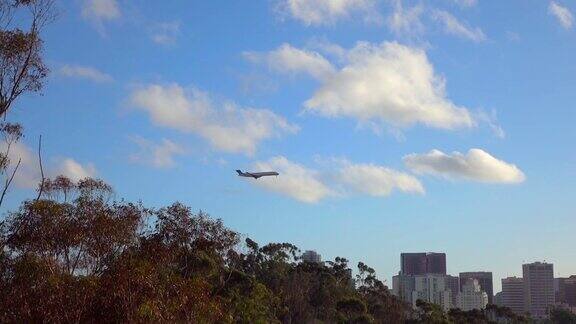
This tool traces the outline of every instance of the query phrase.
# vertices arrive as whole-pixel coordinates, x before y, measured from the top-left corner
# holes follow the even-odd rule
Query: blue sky
[[[341,256],[373,266],[387,283],[399,269],[399,253],[422,251],[447,252],[448,272],[493,270],[497,290],[503,277],[521,274],[521,263],[539,260],[553,261],[557,277],[576,273],[575,227],[576,131],[573,124],[576,120],[576,34],[573,18],[576,6],[572,1],[519,0],[515,1],[452,0],[422,1],[366,0],[171,1],[169,5],[155,1],[80,0],[58,2],[59,18],[45,30],[45,57],[52,71],[42,96],[27,96],[18,102],[9,116],[24,125],[27,136],[17,151],[27,159],[4,208],[12,209],[32,193],[31,185],[38,178],[33,150],[39,135],[43,135],[45,160],[50,174],[100,177],[113,185],[119,197],[158,207],[179,201],[223,219],[228,226],[263,243],[285,241],[320,252],[325,259]],[[282,174],[277,178],[253,180],[237,178],[234,169],[255,170],[276,169]]]

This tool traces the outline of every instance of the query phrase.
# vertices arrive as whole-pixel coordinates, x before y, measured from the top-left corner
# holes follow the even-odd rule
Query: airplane
[[[236,170],[236,171],[238,174],[238,176],[245,177],[250,177],[256,179],[266,176],[277,176],[280,174],[277,172],[243,172],[240,170]]]

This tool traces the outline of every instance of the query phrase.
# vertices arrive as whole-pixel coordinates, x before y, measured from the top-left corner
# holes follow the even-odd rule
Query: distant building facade
[[[567,305],[571,307],[576,307],[576,275],[573,275],[568,278],[555,278],[554,281],[555,299],[556,303],[563,304]]]
[[[499,292],[495,294],[493,300],[494,304],[499,306],[503,306],[502,296],[502,292]]]
[[[311,250],[306,250],[302,255],[302,260],[305,262],[316,263],[320,263],[322,262],[321,257],[322,256],[315,251]]]
[[[401,253],[401,275],[422,275],[426,273],[426,253]]]
[[[418,275],[414,276],[414,289],[412,292],[412,304],[415,308],[417,300],[421,300],[439,305],[444,311],[448,311],[451,308],[453,308],[452,299],[450,290],[446,288],[446,276],[441,274],[427,274],[423,275]]]
[[[457,297],[457,307],[464,311],[469,311],[475,309],[481,310],[485,308],[488,303],[488,296],[486,292],[482,290],[478,280],[474,278],[468,278],[462,287],[460,294]]]
[[[451,294],[452,303],[453,305],[457,305],[457,297],[460,293],[461,289],[460,288],[460,281],[459,277],[456,276],[446,275],[446,289],[450,290]]]
[[[508,307],[515,313],[520,315],[524,313],[524,282],[523,278],[511,277],[501,279],[502,288],[501,297],[502,306]]]
[[[560,304],[565,303],[565,286],[564,281],[569,278],[554,278],[554,284],[555,302]]]
[[[440,305],[443,309],[448,310],[456,304],[456,297],[459,291],[459,278],[446,275],[446,257],[445,253],[422,253],[401,253],[401,270],[398,275],[393,277],[393,294],[405,302],[415,306],[417,300],[419,299]]]
[[[555,301],[553,267],[553,265],[549,263],[535,262],[536,263],[524,264],[523,267],[524,293],[524,310],[529,313],[533,318],[546,318],[548,315],[548,310],[550,306],[554,305]]]
[[[565,303],[569,305],[571,307],[576,307],[576,275],[572,275],[564,281],[564,293]]]
[[[468,279],[476,279],[480,286],[481,290],[487,293],[489,305],[494,303],[493,298],[493,277],[492,272],[487,272],[481,271],[483,272],[462,272],[459,274],[460,282],[460,290],[462,290],[463,285],[466,284]]]
[[[392,281],[393,287],[392,291],[394,295],[398,297],[401,300],[407,303],[412,304],[412,292],[415,288],[415,280],[414,276],[410,275],[405,275],[399,274],[394,276]]]
[[[432,274],[442,274],[446,275],[447,271],[446,266],[446,254],[444,253],[427,253],[426,259],[427,263],[427,273]]]
[[[446,274],[446,253],[401,253],[401,274],[406,275],[422,275],[431,273],[434,274]]]

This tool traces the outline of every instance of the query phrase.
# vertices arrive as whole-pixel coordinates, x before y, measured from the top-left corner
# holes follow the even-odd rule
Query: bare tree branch
[[[42,141],[42,136],[41,134],[39,138],[38,149],[38,156],[39,166],[41,174],[41,179],[40,186],[38,190],[38,195],[36,199],[37,202],[41,197],[42,193],[44,189],[45,179],[43,168],[41,151]]]
[[[11,175],[11,177],[6,180],[0,199],[0,207],[1,207],[5,196],[12,182],[19,167],[21,163],[21,159],[19,159],[19,160]]]

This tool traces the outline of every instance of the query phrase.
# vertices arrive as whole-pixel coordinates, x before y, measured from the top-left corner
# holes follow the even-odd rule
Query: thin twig
[[[0,198],[0,206],[2,205],[3,201],[8,189],[10,186],[21,163],[21,158],[20,158],[17,164],[12,173],[11,177],[6,181],[2,194]]]
[[[43,168],[41,150],[42,140],[42,136],[41,134],[39,138],[38,151],[38,156],[39,164],[41,175],[41,181],[40,186],[38,191],[38,195],[36,199],[37,202],[41,197],[44,187],[45,178]]]

